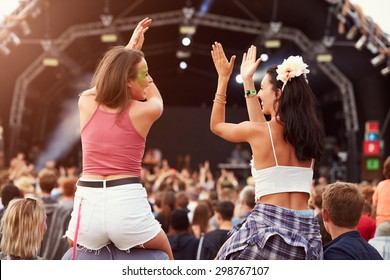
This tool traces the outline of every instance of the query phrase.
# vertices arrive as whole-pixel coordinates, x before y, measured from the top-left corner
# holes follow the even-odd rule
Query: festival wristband
[[[256,95],[257,93],[258,92],[254,89],[252,90],[245,90],[245,97],[251,97]]]

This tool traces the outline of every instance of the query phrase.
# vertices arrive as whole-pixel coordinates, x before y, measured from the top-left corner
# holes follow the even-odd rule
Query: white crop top
[[[313,160],[310,168],[294,166],[280,166],[278,163],[274,146],[273,139],[269,123],[267,122],[273,152],[276,164],[275,166],[258,170],[254,168],[253,158],[251,161],[251,170],[255,183],[255,196],[256,200],[266,195],[285,192],[299,192],[310,193],[313,175]]]

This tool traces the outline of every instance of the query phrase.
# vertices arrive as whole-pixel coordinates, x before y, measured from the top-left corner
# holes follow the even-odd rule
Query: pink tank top
[[[97,108],[81,131],[81,138],[83,154],[83,173],[88,174],[108,175],[123,174],[128,174],[140,177],[141,173],[141,164],[145,146],[145,140],[136,130],[129,116],[130,104],[124,114],[116,121],[116,113],[109,113]]]

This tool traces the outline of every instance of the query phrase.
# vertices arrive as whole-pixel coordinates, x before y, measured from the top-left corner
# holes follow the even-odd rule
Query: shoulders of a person
[[[195,248],[197,247],[199,243],[199,239],[194,235],[189,233],[184,233],[179,235],[182,240],[182,242],[186,243],[189,247]]]
[[[381,259],[381,257],[377,250],[370,244],[361,237],[359,231],[351,231],[341,235],[324,246],[324,259],[331,259],[335,260],[340,259],[371,259],[375,260],[377,259]]]
[[[330,247],[325,250],[324,251],[324,260],[347,260],[352,259],[348,256],[347,252],[349,251],[341,250],[340,248],[336,248]]]
[[[161,105],[153,100],[146,100],[142,101],[136,100],[131,100],[129,104],[130,108],[131,108],[130,111],[132,114],[139,113],[151,113],[157,111],[159,112],[163,110],[162,109]]]
[[[221,236],[228,236],[226,235],[230,232],[227,230],[216,229],[209,232],[205,233],[204,238],[210,241],[214,241],[215,239],[220,237]]]
[[[170,234],[168,235],[168,239],[171,245],[172,249],[172,250],[176,250],[191,249],[197,248],[197,247],[199,243],[199,239],[197,238],[192,234],[186,233],[182,233],[184,234]]]
[[[248,121],[247,121],[240,122],[244,125],[247,126],[255,131],[259,133],[266,134],[264,133],[269,134],[269,132],[267,122],[258,122]]]
[[[45,197],[47,198],[42,198],[43,203],[44,201],[44,206],[47,213],[48,214],[52,212],[57,209],[58,205],[59,205],[58,201],[50,197]]]
[[[84,97],[82,98],[86,97],[90,98],[91,97],[94,99],[96,95],[96,88],[92,87],[94,88],[90,88],[84,91],[79,94],[79,97]]]
[[[387,179],[380,181],[375,189],[375,191],[380,191],[386,187],[388,187],[386,186],[390,187],[390,179]]]
[[[79,104],[89,104],[93,102],[93,103],[95,102],[96,94],[96,90],[93,88],[86,90],[83,92],[79,94]]]
[[[390,236],[375,236],[375,237],[369,240],[368,243],[371,245],[384,245],[386,244],[390,246]]]
[[[98,104],[95,100],[96,96],[96,94],[94,94],[88,90],[80,94],[78,102],[78,107],[81,112],[91,112],[95,110],[97,108]]]
[[[357,242],[357,240],[363,239],[362,238],[359,232],[354,230],[355,231],[350,231],[342,234],[337,237],[324,246],[324,250],[331,248],[341,248],[350,247],[352,243],[353,244]]]
[[[340,248],[329,247],[325,249],[324,250],[323,256],[324,254],[324,260],[346,260],[350,259],[346,253],[345,250],[340,250]]]
[[[177,240],[182,240],[188,242],[195,240],[195,241],[198,240],[193,234],[187,233],[182,233],[176,234],[178,233],[172,233],[174,234],[169,234],[167,235],[168,239]]]
[[[204,235],[203,245],[204,247],[209,248],[219,249],[222,245],[228,239],[229,235],[228,236],[229,232],[228,230],[221,230],[217,229]]]
[[[351,253],[352,253],[354,249],[354,245],[355,241],[352,241],[350,237],[350,232],[341,235],[335,239],[326,244],[323,249],[324,249],[324,259],[327,260],[342,260],[355,259],[351,257]],[[359,236],[361,235],[358,232]]]
[[[144,101],[145,102],[141,101],[133,100],[130,102],[130,106],[129,115],[131,120],[136,123],[141,120],[141,123],[148,123],[156,121],[161,115],[163,111],[163,106],[152,100]]]

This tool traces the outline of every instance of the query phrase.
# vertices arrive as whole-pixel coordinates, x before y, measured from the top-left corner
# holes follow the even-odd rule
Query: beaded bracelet
[[[227,103],[226,100],[223,100],[219,98],[215,98],[213,101],[214,103],[223,104],[223,105]]]

